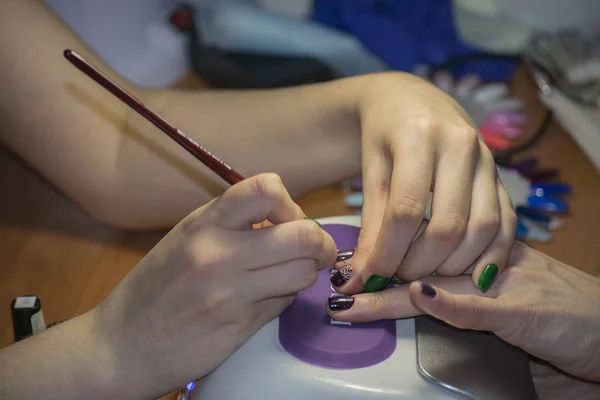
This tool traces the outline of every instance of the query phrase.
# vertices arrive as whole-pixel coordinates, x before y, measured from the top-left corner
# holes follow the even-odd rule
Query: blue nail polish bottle
[[[527,203],[529,207],[536,209],[551,212],[565,213],[568,209],[566,202],[552,197],[540,197],[532,195],[527,198]]]
[[[536,183],[531,185],[532,195],[539,197],[544,197],[558,195],[566,195],[571,194],[572,188],[570,185],[562,183]]]

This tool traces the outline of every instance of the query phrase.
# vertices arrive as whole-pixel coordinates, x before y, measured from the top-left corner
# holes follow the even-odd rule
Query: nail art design
[[[487,292],[492,285],[498,273],[498,267],[494,264],[488,264],[485,268],[480,276],[478,281],[478,285],[479,289],[483,292]]]
[[[374,274],[367,281],[364,286],[363,293],[370,293],[377,292],[383,289],[389,283],[389,278]]]
[[[331,283],[336,287],[340,287],[346,283],[350,278],[352,273],[352,266],[350,265],[346,265],[346,266],[332,274],[330,278]]]
[[[431,298],[435,298],[437,294],[437,291],[432,286],[427,283],[423,282],[421,282],[421,291],[424,296]]]
[[[350,309],[354,303],[354,299],[352,296],[342,295],[336,295],[328,298],[328,305],[330,310],[335,312],[336,311],[342,311]]]

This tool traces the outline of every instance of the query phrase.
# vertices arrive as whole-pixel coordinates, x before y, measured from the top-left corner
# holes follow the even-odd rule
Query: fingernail
[[[383,289],[387,284],[389,280],[388,278],[379,275],[373,274],[375,275],[370,276],[364,286],[363,293],[370,293],[377,292]]]
[[[421,282],[421,291],[424,296],[431,298],[435,298],[437,294],[437,291],[432,286],[427,283],[423,282]]]
[[[483,271],[479,278],[478,283],[479,288],[482,292],[486,292],[492,285],[497,275],[498,271],[498,267],[494,264],[488,264]]]
[[[354,255],[355,249],[348,249],[346,250],[338,250],[337,254],[337,258],[336,261],[344,261],[349,259]]]
[[[305,217],[304,218],[305,220],[309,220],[315,222],[319,227],[323,227],[322,226],[317,220],[311,218]]]
[[[351,308],[354,302],[354,298],[352,296],[342,295],[337,295],[328,298],[328,306],[331,311],[342,311],[347,310]]]
[[[350,278],[352,273],[352,269],[351,265],[348,265],[343,268],[339,270],[336,271],[330,278],[331,283],[336,287],[340,287],[346,283]]]

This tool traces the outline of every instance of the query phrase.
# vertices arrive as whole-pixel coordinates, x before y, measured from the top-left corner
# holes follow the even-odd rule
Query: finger
[[[493,158],[487,149],[482,149],[482,153],[478,162],[478,166],[476,170],[472,188],[471,206],[469,212],[469,219],[467,225],[467,232],[463,240],[450,256],[448,256],[436,270],[437,274],[449,276],[461,274],[473,264],[496,237],[501,227],[501,217],[495,165]]]
[[[505,328],[510,325],[510,321],[504,318],[511,318],[499,308],[495,299],[487,298],[483,296],[472,294],[454,294],[444,289],[430,285],[424,282],[413,282],[410,286],[409,290],[411,299],[414,305],[425,313],[445,322],[457,328],[464,329],[490,331],[498,331]]]
[[[469,211],[473,186],[473,178],[479,155],[479,140],[474,129],[468,127],[461,139],[447,145],[436,168],[435,187],[433,195],[432,214],[429,225],[420,238],[411,245],[406,257],[399,267],[397,274],[402,280],[411,280],[431,274],[442,264],[447,257],[453,253],[461,243],[466,234],[469,218]]]
[[[305,219],[267,227],[249,232],[235,232],[239,237],[234,237],[236,245],[234,253],[238,255],[233,262],[242,264],[244,269],[250,270],[278,264],[298,259],[312,259],[320,269],[331,265],[335,262],[337,254],[336,244],[332,237],[319,226],[312,221]]]
[[[328,315],[337,320],[353,322],[367,322],[385,319],[395,319],[413,317],[424,313],[412,302],[409,291],[410,283],[399,285],[393,288],[374,293],[365,293],[352,296],[335,297],[327,303],[338,301],[347,308],[342,311],[335,311],[341,307],[328,307]],[[425,277],[422,282],[428,282],[436,287],[441,287],[455,294],[477,294],[490,297],[498,294],[495,290],[482,295],[472,284],[469,276],[447,277]]]
[[[216,208],[215,216],[218,224],[228,229],[251,229],[253,224],[257,224],[267,220],[276,224],[302,219],[304,216],[299,206],[294,203],[279,176],[275,174],[262,174],[247,179],[233,186],[223,194],[215,204]]]
[[[244,286],[243,290],[251,301],[258,301],[275,297],[294,295],[298,292],[311,286],[315,283],[318,273],[318,269],[315,261],[311,259],[306,259],[302,260],[295,260],[251,271],[244,271],[243,276]]]
[[[360,280],[361,275],[354,270],[353,265],[353,259],[350,260],[336,261],[333,266],[338,270],[330,279],[333,286],[339,293],[354,293],[351,291],[346,289],[346,284],[350,281]],[[424,219],[419,227],[419,228],[413,239],[413,240],[417,240],[427,227],[429,221]]]
[[[515,231],[516,233],[517,218],[510,197],[498,177],[497,182],[501,219],[501,225],[498,233],[493,241],[481,255],[475,264],[472,275],[473,282],[482,292],[486,292],[492,285],[496,278],[506,266],[514,241]]]
[[[393,145],[393,169],[390,190],[390,194],[386,207],[383,221],[374,247],[367,264],[361,275],[364,290],[369,292],[381,290],[387,281],[397,270],[423,219],[427,206],[432,179],[434,158],[431,149],[434,145],[431,138],[433,127],[427,125],[419,127],[420,131],[410,135],[403,135],[404,144]]]
[[[361,228],[356,249],[353,256],[346,262],[351,264],[354,272],[353,276],[340,290],[346,293],[352,293],[362,290],[361,272],[365,266],[375,244],[380,230],[387,201],[389,195],[390,173],[391,167],[388,161],[382,156],[363,164],[363,191],[364,203],[362,209]]]

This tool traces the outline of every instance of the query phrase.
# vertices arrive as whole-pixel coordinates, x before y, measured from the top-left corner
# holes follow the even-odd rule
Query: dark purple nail
[[[346,250],[338,250],[337,254],[337,258],[336,261],[344,261],[349,259],[354,256],[355,249],[348,249]]]
[[[330,280],[333,286],[338,287],[340,287],[346,283],[350,278],[352,273],[352,269],[351,265],[346,265],[345,267],[341,269],[336,271],[331,275]]]
[[[351,308],[354,302],[354,298],[352,296],[340,295],[336,295],[328,298],[328,303],[330,311],[342,311],[347,310]]]
[[[421,290],[423,295],[427,297],[434,298],[437,294],[436,290],[430,285],[427,283],[421,282]]]

